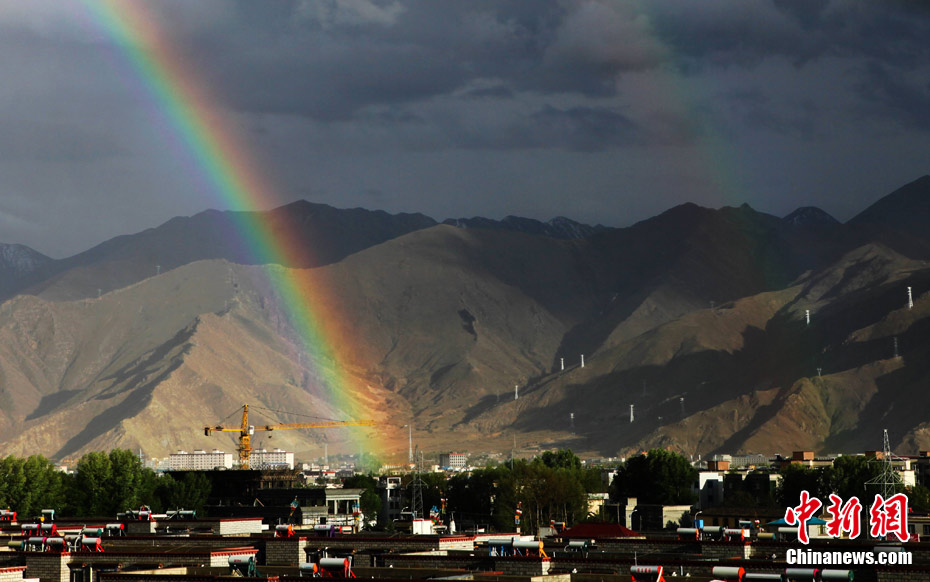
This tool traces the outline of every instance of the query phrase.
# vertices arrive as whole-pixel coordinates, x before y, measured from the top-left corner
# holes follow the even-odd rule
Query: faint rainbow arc
[[[121,0],[81,0],[110,41],[118,44],[124,57],[147,89],[157,108],[166,118],[220,199],[234,211],[255,211],[274,206],[276,202],[272,189],[264,179],[247,150],[209,106],[214,103],[206,88],[196,82],[196,76],[158,28],[155,20],[140,3]],[[350,414],[358,414],[360,405],[351,399],[352,383],[347,375],[340,372],[344,363],[339,359],[341,330],[314,312],[314,305],[326,304],[325,291],[304,271],[292,269],[284,276],[268,275],[291,322],[301,337],[304,350],[331,364],[320,369],[324,391],[332,404],[349,409]],[[277,233],[254,212],[232,212],[233,219],[253,259],[258,263],[299,264],[298,259],[305,250],[296,248],[297,237],[287,231]]]

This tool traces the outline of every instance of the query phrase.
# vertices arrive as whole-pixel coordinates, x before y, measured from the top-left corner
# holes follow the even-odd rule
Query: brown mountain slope
[[[326,418],[373,417],[382,424],[365,447],[402,450],[405,436],[397,427],[413,420],[422,448],[509,448],[512,433],[543,446],[567,445],[581,451],[611,454],[651,446],[669,446],[690,454],[757,449],[774,453],[800,447],[831,451],[857,450],[879,426],[895,422],[894,443],[924,444],[927,434],[921,391],[927,380],[930,268],[877,244],[852,250],[829,266],[799,278],[789,287],[765,291],[765,270],[749,273],[713,307],[686,283],[727,246],[715,233],[714,253],[690,249],[667,265],[657,265],[646,285],[621,280],[642,265],[619,250],[610,264],[591,241],[565,241],[507,231],[482,231],[437,225],[378,244],[327,266],[302,270],[234,265],[221,260],[194,262],[94,299],[51,302],[27,295],[5,302],[0,310],[0,396],[5,405],[0,427],[5,452],[42,453],[58,457],[114,446],[142,447],[152,455],[210,445],[232,450],[232,437],[204,437],[199,427],[218,422],[243,403]],[[276,278],[300,279],[338,359],[321,352],[305,355],[274,291]],[[281,430],[267,444],[319,455],[320,434]],[[751,267],[752,257],[743,250],[713,278]],[[336,373],[347,377],[341,394],[325,394],[319,381]],[[592,346],[583,369],[569,346]],[[903,304],[905,286],[914,286],[917,305],[909,311]],[[357,449],[344,433],[328,435],[347,452]],[[291,414],[268,412],[270,421],[297,422]],[[901,359],[890,359],[892,338],[898,337]],[[635,406],[636,422],[628,422],[630,403]],[[566,357],[567,370],[558,370],[559,357]],[[744,288],[752,291],[745,297],[731,297]]]
[[[790,289],[745,298],[716,308],[695,311],[639,335],[630,334],[630,321],[619,325],[617,336],[632,335],[589,356],[584,369],[576,368],[541,379],[525,391],[526,398],[474,419],[475,426],[499,426],[518,413],[520,428],[561,427],[560,442],[602,453],[627,452],[651,446],[670,447],[692,455],[724,451],[788,452],[800,448],[840,452],[872,447],[882,428],[890,428],[897,443],[928,445],[921,385],[930,378],[925,364],[926,338],[922,333],[930,324],[930,300],[924,295],[930,286],[930,271],[925,263],[909,260],[882,246],[868,246],[850,252],[829,269],[809,276]],[[905,286],[912,285],[918,300],[912,310],[905,307]],[[569,434],[567,413],[575,412],[575,436]],[[901,358],[893,359],[892,336],[898,337]],[[804,325],[804,310],[812,310],[812,325]],[[634,404],[635,423],[629,423],[629,404]],[[816,378],[818,366],[824,377]]]
[[[345,418],[346,413],[318,391],[316,377],[327,373],[324,362],[303,370],[294,356],[297,348],[285,339],[277,313],[271,307],[264,268],[235,266],[220,260],[194,263],[92,301],[52,302],[25,296],[13,300],[29,304],[3,304],[17,317],[0,320],[4,349],[0,362],[4,381],[0,394],[14,405],[6,409],[4,452],[24,454],[39,452],[58,458],[116,446],[142,449],[159,456],[180,448],[233,447],[232,436],[204,437],[201,427],[218,422],[246,402],[273,410],[298,412],[320,418]],[[320,435],[304,431],[278,431],[268,445],[318,453]],[[367,410],[391,412],[391,395],[375,388],[356,396],[366,401]],[[265,412],[267,422],[308,422],[294,415]],[[33,372],[41,367],[27,356],[31,354],[51,364],[41,377]],[[19,415],[27,417],[24,423],[16,422]],[[34,322],[27,330],[22,320]]]

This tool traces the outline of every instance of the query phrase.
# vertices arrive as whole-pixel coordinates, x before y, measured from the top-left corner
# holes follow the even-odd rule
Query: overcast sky
[[[338,206],[425,213],[435,218],[520,215],[544,220],[561,214],[585,222],[623,227],[689,200],[708,207],[743,204],[781,216],[802,205],[817,205],[844,221],[898,186],[930,173],[930,2],[807,0],[565,0],[307,0],[301,1],[161,0],[145,6],[213,98],[215,111],[236,133],[273,184],[280,204],[301,198]],[[0,0],[0,241],[23,243],[57,258],[73,254],[113,236],[153,227],[173,217],[225,206],[221,197],[205,186],[200,170],[120,49],[106,35],[87,7],[93,0]]]

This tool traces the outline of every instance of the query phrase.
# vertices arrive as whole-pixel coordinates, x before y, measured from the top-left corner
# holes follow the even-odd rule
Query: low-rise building
[[[266,468],[285,467],[292,470],[295,466],[294,453],[285,451],[279,448],[270,451],[263,449],[254,450],[250,453],[249,462],[251,468],[256,469]]]
[[[400,518],[404,505],[404,488],[402,484],[402,478],[398,476],[381,477],[378,484],[378,488],[381,498],[381,513],[380,517],[383,523],[389,523]]]
[[[449,453],[441,453],[439,456],[439,466],[444,469],[448,468],[455,469],[464,469],[467,465],[467,455],[463,453],[451,452]]]
[[[208,452],[201,450],[196,450],[192,453],[185,451],[179,451],[170,455],[169,460],[169,470],[175,471],[186,470],[212,470],[222,468],[231,469],[233,465],[233,455],[216,449],[212,451]]]

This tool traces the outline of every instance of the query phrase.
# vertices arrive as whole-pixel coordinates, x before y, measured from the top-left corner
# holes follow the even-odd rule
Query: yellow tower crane
[[[251,438],[255,431],[268,431],[288,429],[300,429],[354,426],[375,426],[375,422],[370,420],[348,421],[330,421],[306,423],[276,424],[257,426],[249,425],[248,416],[248,404],[244,404],[240,427],[204,426],[204,434],[209,437],[212,432],[239,432],[238,456],[240,469],[249,469],[249,459],[252,451]]]

